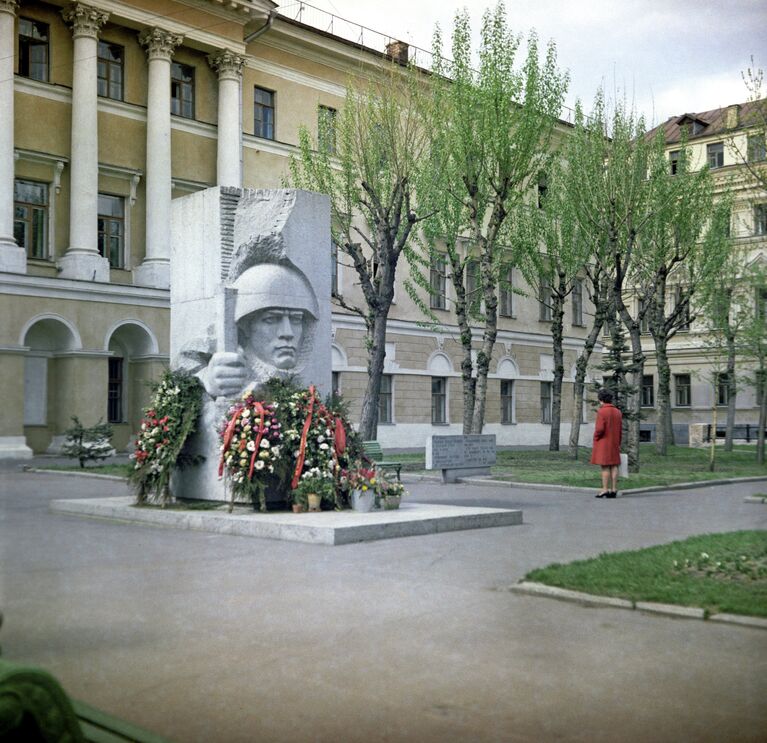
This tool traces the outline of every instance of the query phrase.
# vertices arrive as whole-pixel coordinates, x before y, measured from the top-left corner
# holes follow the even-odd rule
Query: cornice
[[[243,148],[279,155],[284,157],[288,157],[298,152],[297,147],[293,145],[259,137],[249,134],[243,133]]]
[[[346,90],[345,86],[330,82],[309,74],[298,71],[284,65],[249,55],[245,61],[245,67],[274,76],[342,98],[346,98]]]

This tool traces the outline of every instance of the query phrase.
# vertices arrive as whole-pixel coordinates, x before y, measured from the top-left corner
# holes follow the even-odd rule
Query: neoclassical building
[[[363,45],[302,20],[287,18],[271,0],[94,0],[86,3],[28,0],[0,0],[0,458],[58,451],[72,415],[89,424],[101,419],[114,423],[116,448],[126,448],[149,395],[147,385],[169,361],[169,233],[171,200],[210,186],[279,187],[287,173],[301,123],[315,131],[343,105],[349,75],[368,75],[387,57],[404,53],[404,44],[367,33]],[[435,311],[443,321],[443,332],[427,331],[417,323],[423,318],[403,289],[398,290],[390,321],[378,440],[386,447],[422,447],[427,434],[461,431],[460,351],[447,281]],[[551,399],[552,353],[548,319],[532,291],[520,283],[522,294],[510,292],[501,297],[500,332],[492,365],[486,432],[497,433],[499,444],[543,444],[548,442]],[[358,411],[367,371],[361,320],[333,305],[333,383]],[[574,296],[566,327],[566,364],[571,369],[585,333],[583,298]],[[358,291],[353,269],[334,261],[333,291],[353,299]],[[566,383],[562,436],[568,435],[570,383]]]
[[[693,171],[708,166],[714,180],[715,195],[727,192],[732,198],[730,222],[731,249],[742,254],[745,270],[754,270],[757,265],[767,266],[767,195],[762,180],[755,178],[752,171],[767,173],[764,122],[765,103],[749,101],[703,112],[688,113],[672,117],[651,132],[663,131],[670,170],[673,174],[685,139]],[[672,416],[677,443],[686,443],[689,423],[711,423],[713,407],[718,407],[718,428],[724,428],[730,388],[725,373],[712,369],[706,358],[710,351],[706,344],[706,325],[701,318],[679,331],[669,345]],[[737,437],[745,436],[747,425],[753,442],[758,421],[758,403],[754,386],[747,379],[752,370],[741,358],[736,367],[737,388],[736,411]],[[652,340],[647,332],[643,346],[647,356],[641,393],[647,421],[642,426],[645,440],[654,440],[656,420],[655,409],[658,378]],[[767,296],[755,296],[753,300],[764,314],[767,309]],[[672,305],[679,287],[670,286],[668,301]]]

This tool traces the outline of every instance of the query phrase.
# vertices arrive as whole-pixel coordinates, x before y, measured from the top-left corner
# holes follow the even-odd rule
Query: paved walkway
[[[176,741],[634,741],[764,741],[767,723],[767,644],[764,631],[608,609],[595,609],[510,593],[507,589],[533,567],[710,532],[767,527],[767,509],[743,498],[765,490],[764,482],[603,501],[575,494],[416,483],[408,487],[417,501],[522,508],[524,525],[330,547],[142,527],[52,514],[47,509],[50,499],[125,494],[120,482],[21,472],[14,464],[0,468],[0,606],[6,617],[0,640],[6,658],[49,668],[73,695]]]

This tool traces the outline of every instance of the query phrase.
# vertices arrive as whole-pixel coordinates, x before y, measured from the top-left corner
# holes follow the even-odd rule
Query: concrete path
[[[118,482],[20,472],[13,464],[0,469],[0,608],[6,616],[0,640],[5,658],[46,667],[77,697],[176,741],[585,741],[764,741],[767,722],[767,643],[764,631],[611,609],[591,609],[542,598],[513,594],[507,589],[533,567],[710,532],[767,527],[767,508],[743,499],[766,489],[763,482],[604,501],[577,494],[418,483],[410,485],[412,498],[423,502],[518,508],[524,510],[524,525],[331,547],[143,527],[49,513],[50,499],[123,495],[126,487]]]

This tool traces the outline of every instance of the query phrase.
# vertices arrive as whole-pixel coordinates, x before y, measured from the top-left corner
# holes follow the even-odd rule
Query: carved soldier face
[[[246,320],[246,336],[249,342],[251,352],[260,360],[281,370],[289,370],[296,366],[304,335],[305,321],[304,311],[281,307],[271,307],[252,313]]]

